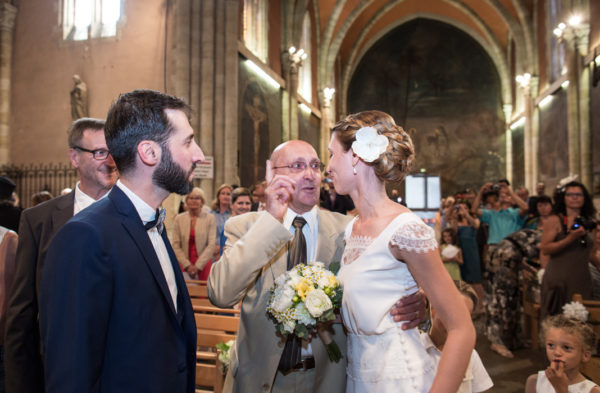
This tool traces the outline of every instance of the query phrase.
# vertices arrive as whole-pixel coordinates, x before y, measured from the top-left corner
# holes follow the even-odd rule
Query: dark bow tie
[[[152,229],[152,228],[156,227],[160,235],[161,235],[164,228],[164,221],[166,214],[166,210],[163,208],[160,209],[156,209],[156,212],[154,220],[147,222],[144,226],[147,231]]]

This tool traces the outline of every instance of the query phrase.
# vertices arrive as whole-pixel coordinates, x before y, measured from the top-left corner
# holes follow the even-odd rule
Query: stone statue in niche
[[[78,74],[73,75],[74,86],[70,93],[71,111],[72,120],[76,120],[83,117],[88,117],[88,96],[87,85],[81,79]]]

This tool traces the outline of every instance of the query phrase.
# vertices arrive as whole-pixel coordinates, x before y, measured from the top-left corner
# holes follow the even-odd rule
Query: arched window
[[[562,13],[561,0],[550,0],[548,3],[548,17],[550,37],[549,48],[549,56],[550,61],[549,64],[550,82],[554,81],[562,75],[565,65],[565,50],[563,45],[558,42],[558,38],[552,31],[562,22]]]
[[[62,18],[63,40],[86,40],[90,38],[106,37],[115,36],[117,32],[117,24],[121,16],[121,0],[63,0],[62,5]]]
[[[242,36],[245,46],[255,55],[264,62],[267,63],[268,53],[268,0],[244,0],[243,11],[243,29]]]
[[[311,61],[312,57],[311,34],[311,22],[309,12],[307,11],[304,16],[302,26],[302,33],[299,47],[304,50],[307,55],[303,62],[302,68],[300,67],[298,75],[298,93],[307,101],[312,103],[312,72]]]

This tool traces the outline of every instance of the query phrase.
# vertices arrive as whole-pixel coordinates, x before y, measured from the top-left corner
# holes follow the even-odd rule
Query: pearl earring
[[[357,174],[357,171],[355,167],[353,167],[353,173],[356,177]]]

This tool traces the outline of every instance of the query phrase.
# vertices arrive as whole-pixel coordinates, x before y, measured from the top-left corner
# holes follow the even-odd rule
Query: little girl
[[[585,378],[579,371],[580,365],[590,360],[592,350],[595,346],[596,336],[590,325],[576,318],[571,318],[561,314],[546,318],[541,326],[545,344],[547,356],[550,362],[550,366],[544,370],[528,377],[525,393],[600,393],[600,387],[593,382]]]
[[[457,244],[457,236],[456,231],[452,228],[447,228],[442,231],[442,240],[440,250],[442,260],[446,269],[452,278],[453,280],[460,281],[461,279],[460,267],[463,263],[462,251]]]

